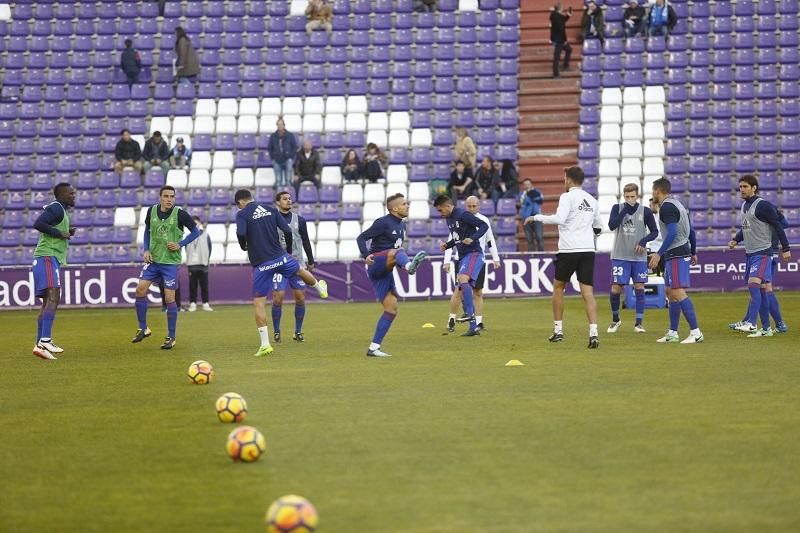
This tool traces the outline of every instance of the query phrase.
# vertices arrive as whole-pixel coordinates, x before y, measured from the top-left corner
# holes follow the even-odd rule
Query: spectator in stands
[[[640,5],[637,0],[632,0],[625,6],[624,17],[624,21],[623,26],[626,37],[633,37],[639,33],[646,34],[645,27],[646,11],[644,7]]]
[[[344,156],[341,167],[341,172],[345,182],[361,180],[361,162],[355,150],[349,149]]]
[[[501,164],[501,169],[499,173],[500,178],[499,185],[500,197],[505,198],[516,198],[519,193],[519,178],[518,173],[513,163],[510,159],[504,159]]]
[[[294,157],[298,150],[298,144],[295,135],[285,129],[285,121],[280,117],[276,122],[277,130],[270,135],[268,146],[268,152],[273,165],[276,183],[275,184],[278,190],[288,187],[290,180],[290,173],[294,166]]]
[[[325,0],[310,0],[306,9],[305,14],[308,19],[305,29],[309,35],[316,29],[322,27],[329,35],[332,31],[332,10]]]
[[[175,45],[176,53],[176,64],[175,62],[176,80],[179,83],[183,82],[185,83],[194,82],[200,71],[200,63],[196,52],[194,49],[191,41],[182,27],[178,26],[175,30],[176,34],[176,41]]]
[[[519,196],[520,212],[520,216],[523,221],[523,227],[527,242],[527,247],[528,251],[544,251],[544,226],[542,222],[536,221],[525,222],[528,218],[541,213],[541,208],[543,201],[543,195],[538,189],[534,188],[531,180],[525,179],[522,185],[522,191]]]
[[[656,0],[655,5],[652,6],[649,13],[647,22],[648,34],[649,36],[663,35],[667,38],[677,22],[677,16],[672,6],[667,4],[665,0]]]
[[[159,16],[164,16],[165,10],[166,0],[154,0],[152,1],[157,1],[159,6]]]
[[[465,128],[461,127],[455,129],[456,141],[454,148],[454,160],[463,162],[466,168],[470,169],[474,169],[476,165],[477,150],[475,145],[471,138],[469,137]]]
[[[437,0],[415,0],[414,3],[414,8],[413,8],[415,12],[435,12],[437,5]]]
[[[169,163],[172,168],[183,169],[188,169],[191,162],[191,150],[185,145],[182,137],[178,137],[176,140],[176,144],[169,153]]]
[[[138,82],[138,79],[141,68],[141,58],[139,52],[133,47],[133,43],[131,39],[125,39],[125,49],[121,55],[120,65],[123,72],[125,73],[130,90],[133,84]]]
[[[455,169],[452,172],[447,187],[447,194],[455,201],[461,199],[465,199],[469,196],[473,186],[473,179],[472,170],[467,168],[462,160],[458,160],[455,165]]]
[[[597,38],[603,43],[605,39],[605,26],[604,17],[601,9],[599,9],[595,2],[590,2],[584,11],[581,22],[581,35],[584,40],[591,38]]]
[[[500,178],[493,164],[494,162],[490,156],[484,156],[481,165],[475,174],[475,186],[471,192],[482,200],[487,199],[491,199],[495,200],[501,196],[499,184]]]
[[[134,168],[137,172],[141,172],[142,168],[142,152],[138,142],[132,139],[128,129],[121,130],[121,138],[118,142],[115,148],[115,156],[114,171],[121,175],[125,168]]]
[[[366,148],[366,151],[364,155],[363,170],[364,176],[370,183],[374,183],[385,177],[385,167],[387,163],[387,159],[384,153],[379,149],[377,145],[373,143],[369,143]]]
[[[553,63],[552,67],[553,73],[553,78],[560,78],[559,65],[562,49],[565,53],[563,67],[564,71],[568,69],[572,50],[567,38],[566,31],[566,24],[572,13],[572,6],[562,10],[561,3],[557,1],[550,14],[550,40],[554,47]]]
[[[209,271],[210,256],[212,249],[212,242],[199,217],[193,215],[193,219],[198,227],[202,232],[200,236],[185,247],[189,276],[189,282],[190,302],[188,312],[194,312],[197,308],[197,289],[199,284],[201,295],[202,307],[204,311],[213,311],[209,303],[208,271]]]
[[[170,169],[169,156],[170,152],[166,142],[163,139],[160,131],[155,131],[150,139],[146,141],[142,154],[143,164],[143,168],[145,172],[149,171],[152,167],[160,167],[165,176]]]
[[[305,140],[302,149],[298,151],[295,161],[294,168],[295,175],[294,180],[295,185],[298,189],[302,182],[311,181],[315,186],[319,187],[321,176],[322,166],[320,156],[317,150],[314,149],[310,140]]]

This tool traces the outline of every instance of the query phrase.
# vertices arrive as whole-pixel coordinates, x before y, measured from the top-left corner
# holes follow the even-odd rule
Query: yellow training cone
[[[434,328],[435,326],[434,324],[430,323],[426,323],[422,325],[422,328]]]
[[[513,366],[525,366],[523,365],[525,364],[518,360],[510,360],[504,365],[508,367]]]

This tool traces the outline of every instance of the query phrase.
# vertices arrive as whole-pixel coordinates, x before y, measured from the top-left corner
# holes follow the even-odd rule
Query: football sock
[[[41,324],[41,328],[40,339],[51,339],[51,335],[53,323],[55,319],[55,311],[51,309],[46,308],[42,313]]]
[[[612,313],[612,321],[617,323],[620,319],[619,316],[620,300],[621,294],[614,294],[613,291],[610,295],[610,302]]]
[[[762,325],[762,329],[768,329],[770,326],[770,303],[765,289],[761,289],[761,304],[759,308],[759,314]]]
[[[395,259],[398,266],[405,269],[410,260],[404,249],[398,249],[395,255]]]
[[[178,313],[178,307],[176,302],[168,302],[167,305],[167,317],[168,337],[172,338],[176,338],[176,329]]]
[[[383,339],[388,332],[394,319],[396,315],[385,311],[381,317],[378,321],[376,327],[375,333],[372,342],[379,345],[381,344]]]
[[[680,302],[680,308],[689,325],[691,330],[698,330],[698,324],[693,304],[690,298],[688,297]]]
[[[273,303],[271,311],[272,318],[273,324],[273,329],[275,333],[280,333],[280,325],[282,313],[282,307],[279,303],[277,305]]]
[[[645,293],[644,289],[635,289],[635,315],[637,324],[642,322],[645,308]]]
[[[468,315],[474,315],[475,310],[474,307],[474,297],[472,287],[467,283],[461,283],[460,287],[462,291],[463,306],[464,312]]]
[[[669,301],[669,313],[670,331],[677,331],[680,317],[681,313],[681,303],[677,302]]]
[[[257,327],[260,338],[261,346],[270,346],[269,337],[269,331],[267,325],[262,327]]]
[[[295,315],[295,333],[301,333],[305,315],[305,304],[297,304],[296,302],[294,311]]]
[[[562,333],[563,329],[563,321],[561,320],[555,320],[554,323],[554,333]]]
[[[482,315],[476,315],[476,323],[482,323],[483,321],[483,319]]]
[[[767,297],[769,301],[769,307],[770,313],[772,317],[776,323],[782,323],[783,321],[779,303],[774,291],[769,291],[771,292],[767,292]]]
[[[761,295],[760,284],[752,283],[748,284],[750,299],[747,316],[747,322],[755,325],[757,322],[757,317],[761,302]]]
[[[43,311],[40,311],[37,318],[37,335],[36,339],[37,343],[41,339],[42,333],[41,335],[42,329],[42,317]]]
[[[454,319],[456,318],[456,314],[454,313],[450,313],[448,318],[450,319]]]
[[[146,329],[147,327],[146,319],[147,309],[147,302],[146,297],[137,297],[135,300],[135,307],[138,321],[139,329]]]
[[[597,324],[590,324],[589,327],[589,336],[592,337],[597,337],[598,335],[598,328]]]
[[[370,344],[368,349],[371,351],[377,350],[380,348],[380,344],[379,344],[372,342]]]

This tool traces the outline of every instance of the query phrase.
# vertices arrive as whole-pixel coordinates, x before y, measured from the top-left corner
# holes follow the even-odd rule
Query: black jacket
[[[163,161],[169,160],[169,149],[166,142],[162,139],[158,145],[155,144],[152,139],[148,139],[145,144],[142,154],[142,158],[146,161],[151,161],[157,159]]]
[[[120,140],[115,147],[115,157],[117,161],[122,161],[127,160],[138,161],[143,157],[139,143],[132,139],[129,141]]]
[[[569,13],[565,15],[554,9],[550,15],[550,41],[554,43],[562,43],[567,41],[566,26],[567,21],[570,17]]]
[[[318,152],[312,149],[308,158],[307,159],[305,153],[302,148],[297,153],[295,160],[295,173],[300,176],[305,177],[313,177],[321,174],[322,168],[320,157]]]
[[[135,75],[139,73],[141,68],[141,60],[138,51],[132,48],[126,48],[121,55],[121,61],[120,66],[124,73],[131,75]]]

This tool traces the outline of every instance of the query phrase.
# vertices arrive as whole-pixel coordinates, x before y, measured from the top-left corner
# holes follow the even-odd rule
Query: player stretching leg
[[[658,228],[652,211],[638,203],[639,186],[631,182],[624,186],[623,193],[624,202],[612,207],[608,223],[609,229],[615,232],[615,241],[611,256],[612,262],[612,282],[610,294],[610,301],[613,318],[607,332],[616,334],[621,324],[619,315],[620,297],[623,289],[632,279],[636,298],[634,332],[644,333],[643,320],[645,305],[644,285],[647,280],[647,243],[658,237]]]
[[[286,239],[284,232],[278,234],[287,252],[295,258],[301,265],[305,264],[308,271],[312,271],[314,265],[313,252],[307,230],[306,219],[291,211],[292,203],[290,193],[283,191],[276,194],[276,206],[279,212],[291,229],[291,239]],[[273,276],[272,310],[273,336],[275,343],[281,343],[280,326],[284,296],[287,286],[292,287],[295,305],[295,327],[293,339],[298,342],[304,342],[302,327],[305,316],[305,283],[296,275],[289,278],[276,272]]]
[[[443,218],[446,218],[450,232],[450,241],[440,244],[440,248],[443,252],[455,247],[460,258],[457,276],[458,287],[462,295],[464,310],[470,322],[469,330],[461,336],[480,336],[480,330],[477,325],[475,313],[473,288],[484,267],[483,251],[480,245],[480,239],[485,235],[489,228],[488,224],[468,211],[455,207],[452,200],[449,196],[441,195],[434,200],[434,206]]]
[[[268,355],[274,351],[269,341],[266,308],[266,297],[269,292],[273,277],[277,274],[290,279],[295,276],[299,277],[306,285],[316,290],[322,299],[328,298],[327,283],[322,280],[318,281],[310,272],[301,267],[295,259],[286,253],[286,247],[281,244],[280,232],[283,232],[287,243],[292,237],[292,229],[278,210],[255,202],[249,190],[238,190],[233,197],[239,210],[236,217],[237,231],[237,238],[242,249],[248,252],[248,256],[254,270],[253,287],[255,318],[261,344],[258,351],[254,355],[259,358]]]
[[[478,240],[485,260],[487,248],[491,254],[494,268],[500,268],[500,259],[489,219],[479,213],[480,201],[476,196],[470,196],[465,201],[467,211],[486,223],[488,228],[485,234]],[[487,269],[485,265],[475,282],[474,293],[475,317],[478,330],[484,330],[483,315],[483,291]],[[455,319],[458,306],[462,305],[461,290],[456,286],[450,300],[450,312],[448,322],[448,332],[454,332],[455,322],[464,322],[469,320],[469,315],[465,314],[462,318]],[[443,269],[449,274],[451,265],[452,248],[445,251]],[[456,273],[461,263],[456,261]]]
[[[649,264],[650,268],[655,269],[663,255],[665,259],[664,268],[664,278],[669,306],[669,315],[670,327],[666,334],[656,341],[660,343],[680,342],[686,344],[703,342],[704,338],[698,324],[693,304],[685,289],[690,286],[690,265],[697,264],[695,233],[690,223],[688,210],[679,202],[670,196],[671,182],[665,178],[660,178],[652,184],[652,197],[659,206],[659,223],[663,242],[658,252],[651,256]],[[690,334],[681,342],[678,336],[678,328],[682,312],[690,327]]]
[[[758,181],[755,176],[745,175],[739,181],[740,194],[744,202],[742,206],[742,228],[730,242],[728,247],[733,248],[740,242],[744,241],[747,260],[748,282],[750,301],[746,320],[734,329],[750,333],[749,337],[772,336],[773,332],[769,324],[770,308],[770,297],[772,293],[774,236],[780,242],[783,260],[787,262],[792,257],[780,215],[774,205],[758,196]],[[762,329],[758,330],[756,325],[759,314],[762,322]]]
[[[403,221],[408,215],[409,203],[402,194],[396,194],[387,198],[386,204],[389,214],[375,220],[371,226],[357,237],[357,242],[361,255],[365,260],[368,276],[373,285],[377,297],[383,307],[383,314],[377,323],[375,333],[366,353],[370,357],[390,357],[391,355],[381,350],[382,341],[388,332],[398,312],[398,304],[393,272],[395,266],[405,269],[412,276],[427,256],[426,252],[418,252],[411,261],[402,246],[405,238],[405,227]],[[371,241],[368,248],[367,241]]]
[[[37,338],[32,354],[40,358],[50,360],[57,359],[53,354],[62,353],[63,349],[52,341],[52,328],[60,298],[59,266],[65,264],[69,240],[75,232],[75,228],[71,227],[67,208],[74,207],[76,191],[69,183],[57,183],[53,190],[56,201],[47,205],[34,223],[34,227],[40,234],[34,253],[32,268],[35,295],[43,300],[37,322]]]
[[[192,242],[202,234],[192,217],[185,211],[175,205],[175,190],[172,186],[164,185],[159,192],[159,204],[149,207],[146,213],[145,221],[143,266],[135,295],[135,306],[138,322],[138,329],[131,342],[138,343],[152,334],[147,325],[147,294],[152,282],[163,282],[167,319],[167,335],[160,349],[169,350],[175,346],[178,309],[175,298],[175,293],[178,283],[178,268],[181,263],[181,248]],[[189,230],[190,234],[183,238],[184,228]]]

